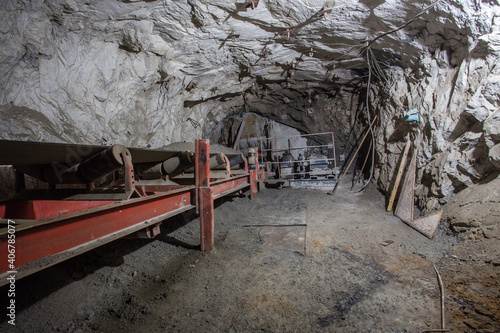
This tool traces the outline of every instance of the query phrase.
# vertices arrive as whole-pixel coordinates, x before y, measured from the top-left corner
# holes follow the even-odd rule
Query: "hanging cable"
[[[370,89],[372,73],[372,69],[370,59],[370,49],[368,46],[366,54],[369,72],[368,77],[366,96],[366,111],[368,123],[371,123],[371,120],[369,104]],[[372,129],[370,126],[370,131],[372,142],[371,140],[372,148],[372,155],[370,173],[369,178],[363,186],[359,190],[355,191],[357,193],[365,189],[371,181],[374,169],[375,143],[375,137]]]
[[[410,24],[416,19],[424,14],[428,10],[433,7],[442,0],[437,0],[430,5],[425,8],[413,18],[402,25],[394,29],[379,35],[367,43],[365,47],[367,65],[369,70],[367,87],[366,98],[366,113],[369,124],[371,120],[369,104],[370,89],[372,74],[372,62],[376,73],[373,74],[380,79],[381,77],[385,78],[381,81],[388,81],[385,75],[379,65],[371,49],[371,46],[374,42],[383,37],[398,31],[404,28]],[[365,186],[354,192],[359,192],[363,190],[367,187],[371,180],[373,176],[374,167],[375,145],[375,141],[374,136],[373,129],[370,129],[370,132],[372,140],[372,160],[370,174],[368,181],[363,185]]]
[[[437,0],[430,5],[428,6],[414,17],[413,18],[402,25],[390,31],[383,33],[376,37],[367,44],[367,48],[368,48],[377,40],[387,35],[391,34],[400,30],[407,26],[411,23],[416,19],[421,16],[429,9],[433,7],[442,0]]]

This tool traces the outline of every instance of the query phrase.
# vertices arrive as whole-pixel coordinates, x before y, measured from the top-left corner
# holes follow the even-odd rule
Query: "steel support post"
[[[251,199],[253,199],[257,198],[257,191],[258,193],[257,186],[257,171],[255,170],[251,170],[249,171],[250,175],[249,174],[250,181],[251,195]]]
[[[195,143],[195,175],[196,197],[196,209],[197,213],[200,213],[200,206],[199,189],[203,187],[210,187],[210,180],[209,149],[209,140],[202,139],[198,139]]]
[[[127,193],[131,193],[134,191],[135,187],[135,182],[133,166],[131,157],[129,152],[128,150],[120,154],[122,158],[124,166],[124,174],[125,190]]]
[[[214,203],[213,192],[211,188],[204,187],[200,189],[199,197],[200,195],[200,223],[201,251],[205,252],[214,249]]]
[[[338,174],[336,173],[337,171],[336,151],[334,135],[333,131],[331,134],[332,138],[332,142],[333,156],[334,165],[335,181],[338,181]]]
[[[257,173],[258,191],[259,191],[263,188],[264,184],[263,183],[264,176],[263,173],[265,172],[260,170],[260,165],[259,158],[260,158],[258,149],[256,149],[255,154],[255,161],[256,159],[255,169]]]
[[[204,251],[212,250],[214,247],[214,216],[213,193],[212,189],[210,187],[210,162],[209,164],[210,155],[209,140],[204,139],[196,140],[195,152],[196,156],[195,169],[195,177],[197,200],[197,211],[200,215],[200,228],[201,250]]]
[[[196,157],[195,171],[196,187],[210,187],[210,170],[209,159],[210,157],[209,140],[204,139],[196,140],[196,153],[195,151]]]

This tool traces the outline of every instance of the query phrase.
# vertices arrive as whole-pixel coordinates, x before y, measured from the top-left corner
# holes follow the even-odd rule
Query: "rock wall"
[[[448,220],[453,229],[460,232],[467,231],[471,231],[471,237],[482,237],[491,238],[500,236],[500,178],[496,178],[484,184],[480,184],[465,189],[449,201],[444,207],[444,213],[443,218]]]
[[[32,123],[42,118],[52,124],[51,130],[62,135],[60,139],[78,143],[108,144],[117,142],[130,146],[162,146],[171,142],[198,138],[213,125],[205,119],[221,119],[225,113],[225,103],[217,92],[231,87],[231,93],[237,95],[247,86],[238,82],[237,70],[228,50],[216,51],[219,45],[199,37],[196,24],[191,21],[194,8],[184,1],[128,3],[117,1],[92,1],[55,0],[51,1],[3,1],[0,14],[1,22],[0,104],[4,105],[0,113],[0,122],[6,127],[13,123],[22,127],[22,121],[11,117],[14,112],[8,106],[18,106],[33,110],[27,115]],[[56,137],[35,133],[29,139],[51,141]],[[4,138],[27,139],[12,131],[1,133]],[[202,105],[196,102],[206,100]]]
[[[481,3],[475,13],[454,22],[456,36],[460,36],[453,46],[444,47],[440,45],[429,49],[415,68],[393,68],[388,73],[388,82],[375,87],[372,102],[376,107],[376,112],[382,115],[381,127],[377,136],[377,154],[378,160],[375,177],[380,188],[388,190],[407,137],[412,137],[418,150],[417,187],[416,192],[419,207],[426,211],[430,211],[447,202],[451,196],[466,188],[485,180],[488,176],[499,172],[500,88],[500,69],[499,64],[500,40],[500,23],[498,7],[491,7]],[[404,112],[413,109],[418,110],[421,122],[413,126],[404,120]]]
[[[243,1],[221,0],[106,1],[102,0],[2,0],[0,11],[0,136],[5,139],[102,144],[118,143],[140,147],[159,147],[177,141],[190,141],[207,135],[229,115],[254,112],[305,132],[336,131],[342,149],[350,146],[348,141],[359,137],[367,125],[364,117],[367,75],[366,44],[370,46],[387,79],[374,77],[370,92],[372,113],[380,115],[376,140],[376,183],[383,190],[388,190],[406,135],[412,135],[419,149],[418,199],[420,208],[431,210],[447,202],[450,196],[480,181],[500,168],[499,59],[499,3],[486,0],[443,0],[432,5],[427,1],[307,0],[266,0],[253,9]],[[402,113],[414,108],[420,112],[421,122],[415,127],[403,121]]]

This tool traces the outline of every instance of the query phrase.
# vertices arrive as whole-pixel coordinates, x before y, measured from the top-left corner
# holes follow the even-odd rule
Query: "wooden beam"
[[[434,237],[435,233],[440,222],[443,211],[444,210],[440,210],[429,215],[421,217],[417,219],[413,220],[409,220],[399,217],[402,221],[411,227],[430,239]]]
[[[405,179],[398,202],[395,212],[396,216],[408,221],[413,221],[414,199],[414,188],[416,172],[416,159],[417,153],[416,148],[413,152],[411,160]]]
[[[411,140],[408,138],[403,154],[395,182],[389,201],[389,203],[387,209],[388,212],[392,211],[393,206],[394,202],[399,186],[404,170],[409,152]]]
[[[246,119],[243,119],[238,131],[238,133],[236,137],[233,145],[233,149],[238,149],[239,151],[239,141],[241,137],[244,127],[245,127]]]

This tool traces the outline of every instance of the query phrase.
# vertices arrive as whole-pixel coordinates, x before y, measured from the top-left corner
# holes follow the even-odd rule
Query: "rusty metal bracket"
[[[225,154],[224,156],[226,167],[226,175],[231,175],[231,168],[229,160],[227,156]]]
[[[160,234],[160,229],[161,221],[160,223],[150,226],[144,229],[146,237],[149,238],[154,238],[158,235]]]
[[[134,171],[131,156],[129,152],[130,151],[126,151],[120,154],[122,158],[124,165],[124,173],[125,191],[127,194],[127,199],[131,197],[134,192],[139,196],[141,196],[139,192],[135,191],[135,182]]]

